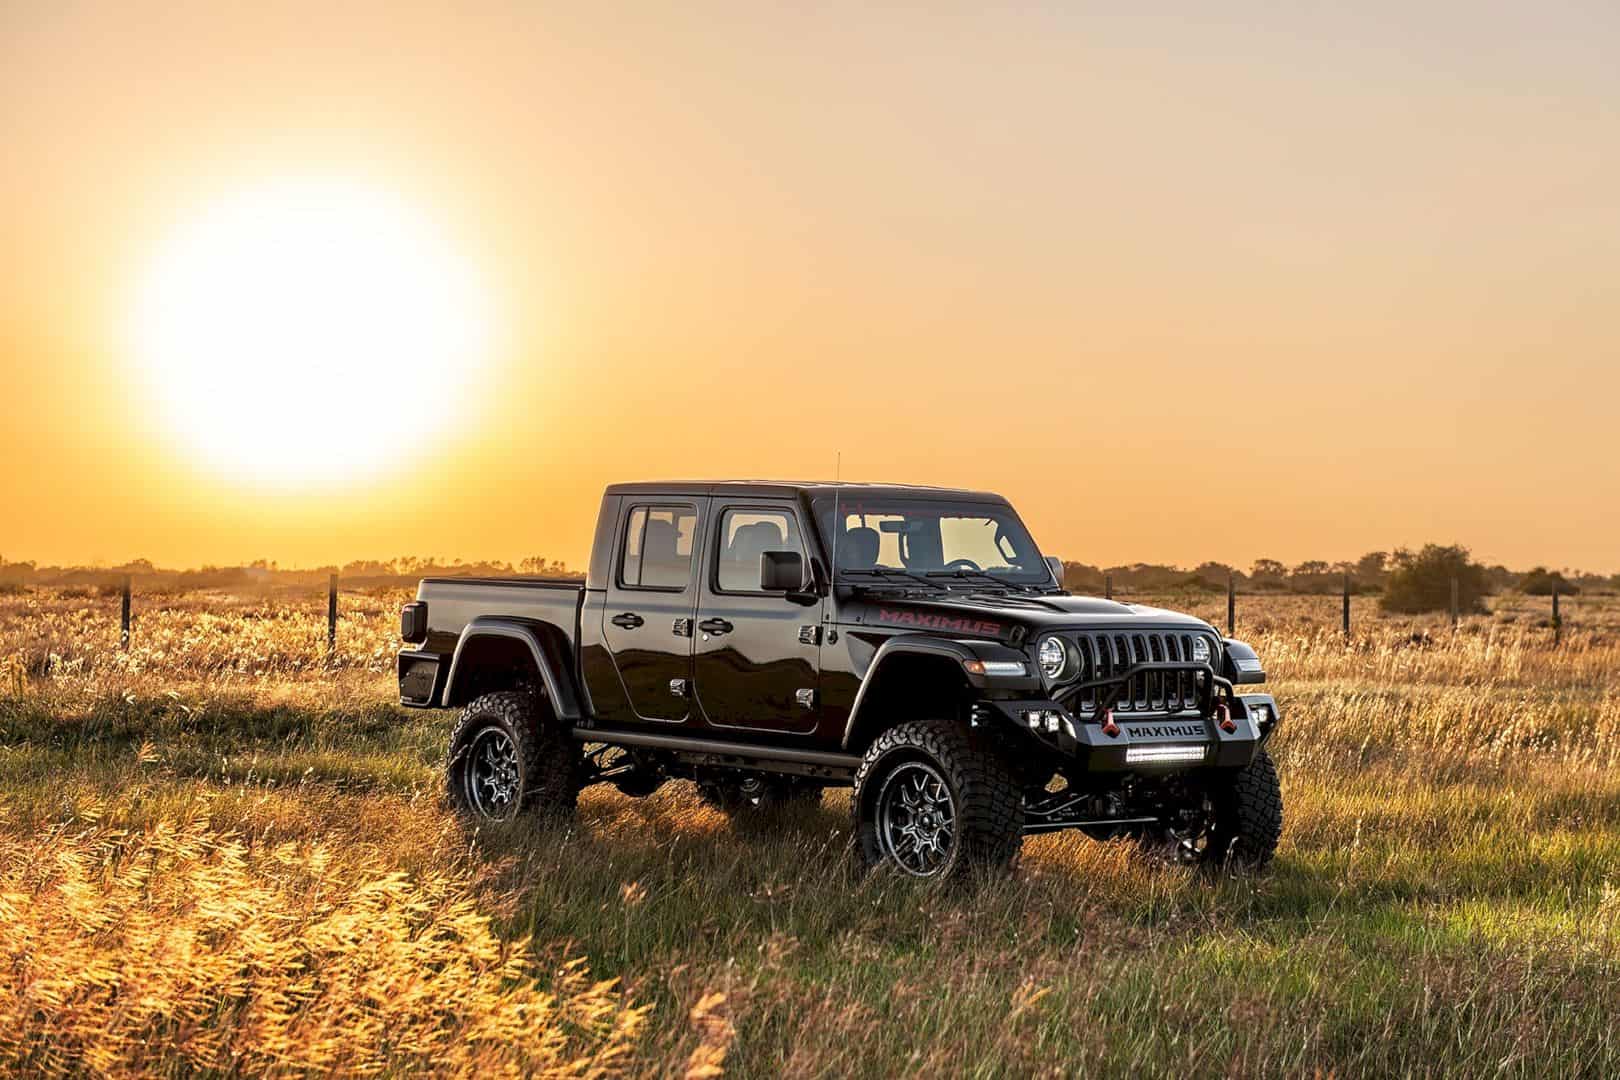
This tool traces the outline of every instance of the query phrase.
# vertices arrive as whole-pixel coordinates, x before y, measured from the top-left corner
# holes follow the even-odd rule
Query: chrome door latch
[[[692,618],[677,618],[673,620],[672,631],[675,636],[688,638],[692,636]]]
[[[798,638],[800,644],[813,646],[821,644],[821,626],[817,624],[807,624],[799,627]]]

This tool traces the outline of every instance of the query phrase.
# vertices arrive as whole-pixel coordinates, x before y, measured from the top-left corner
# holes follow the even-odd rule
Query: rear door
[[[761,555],[766,551],[798,551],[810,564],[796,504],[785,501],[713,501],[713,518],[699,603],[693,671],[697,697],[705,719],[713,726],[804,733],[814,731],[819,715],[819,606],[806,607],[788,601],[783,593],[761,591]]]
[[[703,533],[709,500],[650,496],[643,500],[627,498],[621,521],[603,615],[603,634],[633,712],[641,720],[681,723],[691,719],[693,620],[698,594],[695,556]]]

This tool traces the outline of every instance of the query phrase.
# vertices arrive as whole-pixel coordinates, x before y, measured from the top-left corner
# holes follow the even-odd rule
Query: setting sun
[[[210,467],[256,484],[308,487],[341,483],[415,451],[456,413],[456,398],[471,369],[486,362],[490,346],[489,304],[476,274],[426,215],[390,194],[343,182],[297,181],[254,188],[221,199],[172,231],[137,286],[132,322],[132,352],[139,379],[148,384],[161,423]]]

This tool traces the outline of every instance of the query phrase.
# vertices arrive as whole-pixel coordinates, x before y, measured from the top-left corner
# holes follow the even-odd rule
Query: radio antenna
[[[829,569],[829,597],[836,606],[836,585],[838,536],[843,527],[839,511],[841,491],[841,450],[835,455],[835,474],[834,507],[830,545],[831,551],[830,555],[831,565]]]

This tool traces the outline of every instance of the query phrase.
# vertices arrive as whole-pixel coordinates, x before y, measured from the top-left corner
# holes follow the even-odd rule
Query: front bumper
[[[1048,699],[980,701],[975,710],[975,722],[1006,724],[1087,772],[1159,772],[1200,768],[1241,768],[1252,762],[1281,719],[1274,698],[1267,694],[1232,695],[1229,704],[1233,731],[1225,731],[1213,716],[1187,714],[1154,718],[1118,717],[1114,734],[1109,734],[1098,718],[1074,714]]]

